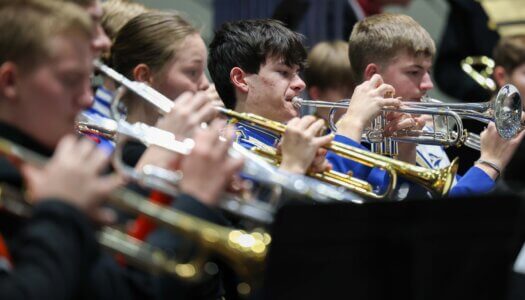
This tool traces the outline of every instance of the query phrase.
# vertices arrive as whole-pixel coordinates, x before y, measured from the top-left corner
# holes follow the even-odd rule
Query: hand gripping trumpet
[[[125,188],[118,188],[111,193],[107,201],[116,207],[134,213],[145,215],[156,223],[182,235],[186,238],[193,241],[202,249],[218,256],[230,264],[236,272],[249,282],[255,284],[259,282],[264,266],[265,259],[271,239],[267,233],[259,232],[247,232],[221,226],[173,209],[160,206]],[[106,227],[99,232],[99,242],[111,251],[122,254],[132,262],[149,270],[174,275],[187,280],[198,280],[204,275],[205,259],[197,258],[187,263],[181,263],[169,258],[166,254],[158,249],[131,238],[116,229]],[[46,163],[47,159],[38,154],[4,139],[0,139],[0,154],[20,162],[40,166]],[[0,206],[23,216],[30,216],[30,206],[21,194],[3,186],[0,195]]]
[[[390,181],[385,193],[381,195],[376,195],[372,194],[366,195],[375,198],[381,198],[386,196],[392,192],[396,185],[398,174],[422,185],[435,195],[445,196],[450,189],[457,169],[457,160],[454,160],[449,167],[438,170],[431,170],[392,159],[340,143],[336,142],[332,142],[325,148],[341,156],[355,161],[370,167],[378,167],[385,170],[390,175]],[[95,61],[95,67],[100,71],[117,82],[122,86],[140,96],[159,110],[159,112],[164,114],[169,112],[173,105],[172,101],[145,84],[132,81],[128,79],[114,70],[98,61]],[[253,124],[278,133],[283,134],[286,129],[286,125],[266,119],[256,115],[245,113],[240,113],[221,107],[216,107],[220,112],[229,117],[249,122]],[[118,107],[118,99],[114,99],[113,107]]]

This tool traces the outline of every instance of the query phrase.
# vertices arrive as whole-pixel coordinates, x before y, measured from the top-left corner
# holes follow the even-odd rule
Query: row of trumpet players
[[[415,135],[427,124],[424,118],[402,110],[403,99],[418,100],[432,87],[429,72],[435,47],[425,30],[408,16],[380,15],[358,22],[350,39],[350,59],[357,77],[364,82],[355,89],[347,108],[329,135],[323,133],[324,122],[311,116],[299,117],[297,98],[306,86],[299,74],[308,58],[300,36],[273,20],[249,20],[226,23],[216,33],[208,51],[198,31],[178,13],[154,11],[140,6],[132,8],[129,3],[107,1],[103,12],[98,1],[20,0],[0,2],[0,27],[9,29],[0,38],[0,148],[7,159],[2,160],[0,180],[16,188],[2,187],[0,255],[4,272],[0,280],[0,294],[5,297],[76,298],[117,298],[214,297],[246,295],[258,287],[271,237],[264,231],[247,232],[231,229],[231,213],[240,215],[245,225],[270,222],[283,189],[311,202],[343,201],[362,203],[377,198],[404,197],[404,186],[417,193],[420,186],[435,196],[461,196],[490,191],[523,136],[519,133],[521,109],[519,94],[509,86],[480,113],[499,124],[490,123],[481,137],[481,158],[463,178],[456,178],[457,162],[442,165],[434,149],[416,166],[419,149],[416,143],[399,142],[396,159],[370,152],[360,143],[364,133],[385,139]],[[181,248],[189,255],[207,251],[220,258],[213,263],[199,256],[191,260],[180,256]],[[224,107],[218,107],[204,71],[207,66]],[[104,79],[93,96],[90,81],[94,66]],[[111,152],[115,175],[102,175]],[[109,226],[116,218],[131,221],[129,226]],[[164,275],[152,276],[131,267],[136,265]],[[96,242],[119,254],[116,258],[101,251]],[[368,128],[371,121],[384,112],[378,128]],[[77,128],[93,141],[71,137]],[[180,246],[188,239],[197,245],[196,250]],[[241,277],[232,276],[223,262],[228,263]],[[432,112],[419,107],[413,113],[424,115]],[[140,214],[136,219],[114,211]],[[96,59],[103,54],[109,66]],[[230,126],[218,118],[227,115]],[[97,223],[97,236],[93,231],[92,222]],[[176,252],[178,261],[166,254]],[[183,287],[181,280],[195,283]],[[114,34],[109,40],[103,29]]]

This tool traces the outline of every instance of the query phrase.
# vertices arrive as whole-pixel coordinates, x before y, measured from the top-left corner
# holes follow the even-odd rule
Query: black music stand
[[[273,237],[262,296],[266,299],[350,299],[354,300],[397,299],[477,299],[505,299],[509,275],[514,259],[521,247],[522,240],[519,220],[521,200],[510,195],[472,199],[429,200],[367,204],[362,206],[347,204],[285,206],[279,211],[274,224]]]

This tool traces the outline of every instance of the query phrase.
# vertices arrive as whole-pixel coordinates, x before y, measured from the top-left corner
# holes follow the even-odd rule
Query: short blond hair
[[[51,55],[51,50],[49,46],[49,40],[53,37],[64,34],[69,34],[77,36],[84,36],[88,42],[92,39],[93,30],[92,23],[89,17],[84,10],[73,4],[41,0],[11,0],[9,1],[0,1],[0,45],[0,64],[11,61],[22,67],[32,67],[40,63]]]
[[[525,35],[515,35],[511,36],[506,36],[501,38],[495,48],[493,54],[496,65],[503,67],[508,74],[512,73],[516,68],[525,63]]]
[[[144,5],[137,3],[129,1],[121,0],[110,0],[103,3],[102,6],[104,12],[102,17],[101,24],[109,38],[113,40],[118,32],[128,21],[137,16],[148,11],[148,10]]]
[[[350,61],[357,79],[363,80],[365,68],[368,64],[373,63],[379,64],[383,66],[387,65],[400,51],[405,51],[412,55],[417,56],[422,55],[433,58],[435,54],[436,50],[434,42],[427,31],[418,23],[410,17],[405,15],[385,13],[368,17],[356,23],[349,39],[349,55]]]
[[[321,42],[315,45],[309,53],[307,58],[306,67],[304,73],[305,81],[308,87],[316,87],[321,90],[325,90],[330,88],[353,87],[355,83],[351,66],[348,55],[348,51],[349,47],[347,42],[338,40],[337,41]]]

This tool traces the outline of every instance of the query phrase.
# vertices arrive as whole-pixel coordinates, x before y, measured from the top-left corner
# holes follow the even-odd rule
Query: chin
[[[296,117],[300,117],[298,112],[296,111],[290,111],[289,113],[288,111],[288,116],[287,121],[291,120],[291,119]]]

